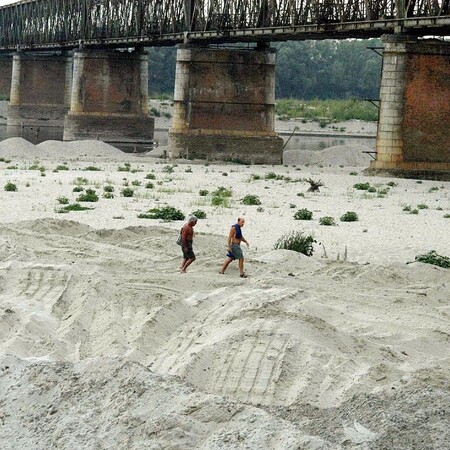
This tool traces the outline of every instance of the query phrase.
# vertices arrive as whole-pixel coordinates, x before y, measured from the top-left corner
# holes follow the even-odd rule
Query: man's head
[[[240,216],[237,220],[237,224],[241,227],[244,226],[245,222],[245,219],[241,217]]]
[[[190,217],[189,215],[188,222],[191,226],[195,226],[198,220],[196,216],[192,215]]]

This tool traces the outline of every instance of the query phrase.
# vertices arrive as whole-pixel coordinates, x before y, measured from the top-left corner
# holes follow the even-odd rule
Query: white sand
[[[235,165],[178,164],[171,175],[164,170],[169,163],[143,156],[125,155],[101,143],[44,143],[35,147],[14,139],[0,143],[0,157],[11,157],[11,163],[0,163],[1,181],[17,183],[18,192],[0,191],[0,449],[69,449],[115,448],[119,449],[196,448],[210,449],[261,448],[441,449],[450,447],[450,347],[450,269],[412,262],[417,255],[433,249],[450,257],[450,199],[450,183],[363,177],[360,168],[339,167],[339,151],[335,153],[333,167],[251,167]],[[180,252],[174,241],[182,222],[163,223],[137,218],[137,214],[165,204],[179,208],[186,214],[201,208],[208,216],[197,224],[194,246],[198,258],[186,275],[179,274]],[[224,276],[217,274],[223,260],[227,231],[238,215],[246,216],[244,233],[251,245],[245,252],[248,279],[239,279],[235,263]],[[77,177],[88,178],[88,186],[101,193],[106,183],[114,186],[117,197],[92,203],[93,210],[59,215],[57,198],[64,196],[74,202],[78,194],[73,192]],[[272,248],[279,236],[293,229],[313,233],[317,241],[313,257]],[[325,185],[318,194],[307,193],[308,183],[252,179],[252,174],[263,176],[269,172],[291,177],[321,179]],[[229,208],[211,206],[211,197],[199,197],[199,189],[215,190],[221,185],[233,189]],[[353,184],[367,181],[381,190],[394,181],[384,198],[353,189]],[[133,198],[119,196],[124,182],[141,181]],[[293,214],[302,207],[313,211],[313,221],[294,221]],[[260,208],[239,203],[246,193],[260,196]],[[338,221],[345,211],[357,211],[360,221],[348,223]],[[429,205],[415,216],[401,210],[405,204],[414,208],[419,204]],[[319,217],[334,216],[338,227],[319,226]],[[125,161],[143,172],[118,172]],[[36,161],[47,169],[43,178],[38,170],[27,170]],[[51,171],[66,161],[70,171]],[[102,171],[83,171],[89,165],[98,166]],[[153,170],[157,180],[144,179]],[[151,180],[154,190],[143,187]]]

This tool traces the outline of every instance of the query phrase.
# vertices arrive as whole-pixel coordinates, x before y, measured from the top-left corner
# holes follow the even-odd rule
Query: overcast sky
[[[11,4],[9,3],[13,3],[16,1],[8,0],[0,0],[0,6],[2,5]]]

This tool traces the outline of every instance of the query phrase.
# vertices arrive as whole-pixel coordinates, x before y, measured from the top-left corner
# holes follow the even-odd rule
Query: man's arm
[[[234,226],[232,226],[229,233],[227,245],[227,249],[230,253],[231,251],[231,246],[233,239],[235,236],[236,230]]]
[[[187,226],[183,226],[182,230],[181,231],[181,238],[182,242],[181,244],[183,248],[186,248],[188,245],[189,231]]]

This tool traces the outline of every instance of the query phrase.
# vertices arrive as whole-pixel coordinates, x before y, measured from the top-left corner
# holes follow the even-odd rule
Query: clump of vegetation
[[[259,207],[255,210],[260,213],[264,212],[264,208],[263,207]]]
[[[185,220],[185,215],[179,210],[171,206],[167,206],[162,208],[155,208],[151,209],[146,213],[140,214],[137,216],[138,218],[153,219],[161,219],[166,221],[181,220]]]
[[[387,183],[387,186],[391,187],[395,187],[399,184],[395,183],[397,182],[391,181]]]
[[[86,191],[82,194],[79,195],[77,199],[78,202],[98,202],[99,198],[95,190],[91,189],[86,189]]]
[[[358,172],[352,171],[348,174],[352,176],[357,176],[358,174]]]
[[[436,251],[433,250],[423,255],[418,255],[415,257],[415,261],[421,262],[438,266],[444,268],[450,268],[450,258],[446,256],[439,255]]]
[[[320,225],[329,226],[335,226],[336,224],[335,220],[333,217],[329,216],[324,216],[319,219],[319,223]]]
[[[152,173],[148,173],[145,177],[147,179],[154,180],[156,179],[156,175]]]
[[[417,209],[427,209],[429,208],[428,205],[424,204],[418,204],[417,207]]]
[[[410,212],[410,214],[416,215],[419,214],[419,210],[417,209],[412,209]]]
[[[142,184],[141,181],[137,180],[134,180],[130,183],[134,186],[140,186]]]
[[[146,182],[145,188],[148,189],[152,189],[154,188],[154,184],[152,182],[148,182],[147,184]]]
[[[10,192],[15,192],[19,189],[17,189],[17,185],[11,182],[7,182],[4,186],[4,190]]]
[[[207,190],[200,190],[199,193],[200,196],[207,196],[209,193],[209,191]]]
[[[265,174],[264,179],[267,180],[275,180],[279,181],[280,180],[284,180],[285,178],[283,175],[277,174],[274,172],[269,172]]]
[[[73,192],[83,192],[84,190],[84,188],[80,186],[76,186],[73,190]]]
[[[192,168],[189,166],[185,169],[185,173],[193,173]]]
[[[29,170],[36,170],[41,172],[45,172],[45,170],[46,170],[44,166],[39,166],[38,164],[34,164],[27,169]]]
[[[428,192],[429,192],[431,193],[439,190],[439,187],[438,186],[434,186],[430,188]]]
[[[115,197],[113,193],[109,192],[104,192],[103,194],[103,198],[108,199],[113,199]]]
[[[310,186],[307,191],[308,192],[319,192],[320,190],[319,188],[323,186],[325,186],[324,185],[321,180],[315,181],[310,178],[304,180],[310,184]]]
[[[352,211],[348,211],[340,217],[340,221],[345,222],[349,222],[358,221],[359,219],[357,213]]]
[[[301,232],[293,231],[282,236],[275,244],[274,249],[285,249],[295,251],[303,254],[307,256],[312,256],[314,250],[313,245],[316,241],[312,235],[304,234]]]
[[[93,209],[93,208],[83,206],[78,203],[74,203],[67,205],[57,210],[56,212],[61,213],[67,213],[71,211],[83,211]]]
[[[205,211],[201,210],[197,210],[193,212],[192,211],[192,216],[193,215],[199,219],[206,219],[207,216]]]
[[[76,186],[81,186],[89,184],[89,180],[86,178],[82,177],[78,177],[74,180],[73,184],[78,185]]]
[[[302,208],[304,209],[300,209],[294,214],[293,218],[296,220],[311,220],[313,216],[313,215],[312,211],[311,211],[306,208]]]
[[[406,212],[410,212],[411,210],[411,206],[407,205],[406,204],[403,208],[403,211]]]
[[[367,181],[366,183],[357,183],[353,185],[353,189],[354,188],[358,190],[363,190],[367,191],[369,190],[371,186],[370,185]]]
[[[131,164],[129,163],[124,163],[124,165],[123,166],[119,166],[118,169],[119,172],[130,172],[131,170]]]
[[[98,167],[94,166],[88,166],[83,169],[85,171],[101,171],[102,169]]]
[[[105,193],[106,192],[110,193],[114,192],[114,187],[110,185],[105,185],[103,189]]]
[[[174,167],[176,167],[172,165],[169,165],[165,166],[162,170],[163,173],[167,173],[170,174],[174,172]]]
[[[70,168],[66,165],[57,165],[55,169],[53,170],[56,171],[68,171],[69,169]]]
[[[450,214],[446,214],[442,217],[446,218],[450,218]]]
[[[69,199],[66,197],[62,196],[62,197],[57,198],[58,203],[64,205],[69,204]]]
[[[215,197],[230,197],[232,196],[232,192],[231,189],[228,189],[222,186],[216,190],[212,192],[212,196]]]
[[[229,199],[232,195],[232,191],[222,186],[216,190],[212,192],[212,197],[211,202],[212,206],[216,206],[229,207]]]
[[[261,205],[261,201],[259,197],[256,195],[247,194],[242,200],[242,204],[247,205]]]
[[[251,180],[260,180],[263,178],[258,174],[252,174],[251,176]]]
[[[134,190],[132,188],[126,187],[123,189],[122,189],[121,193],[123,197],[133,197],[134,195]]]

